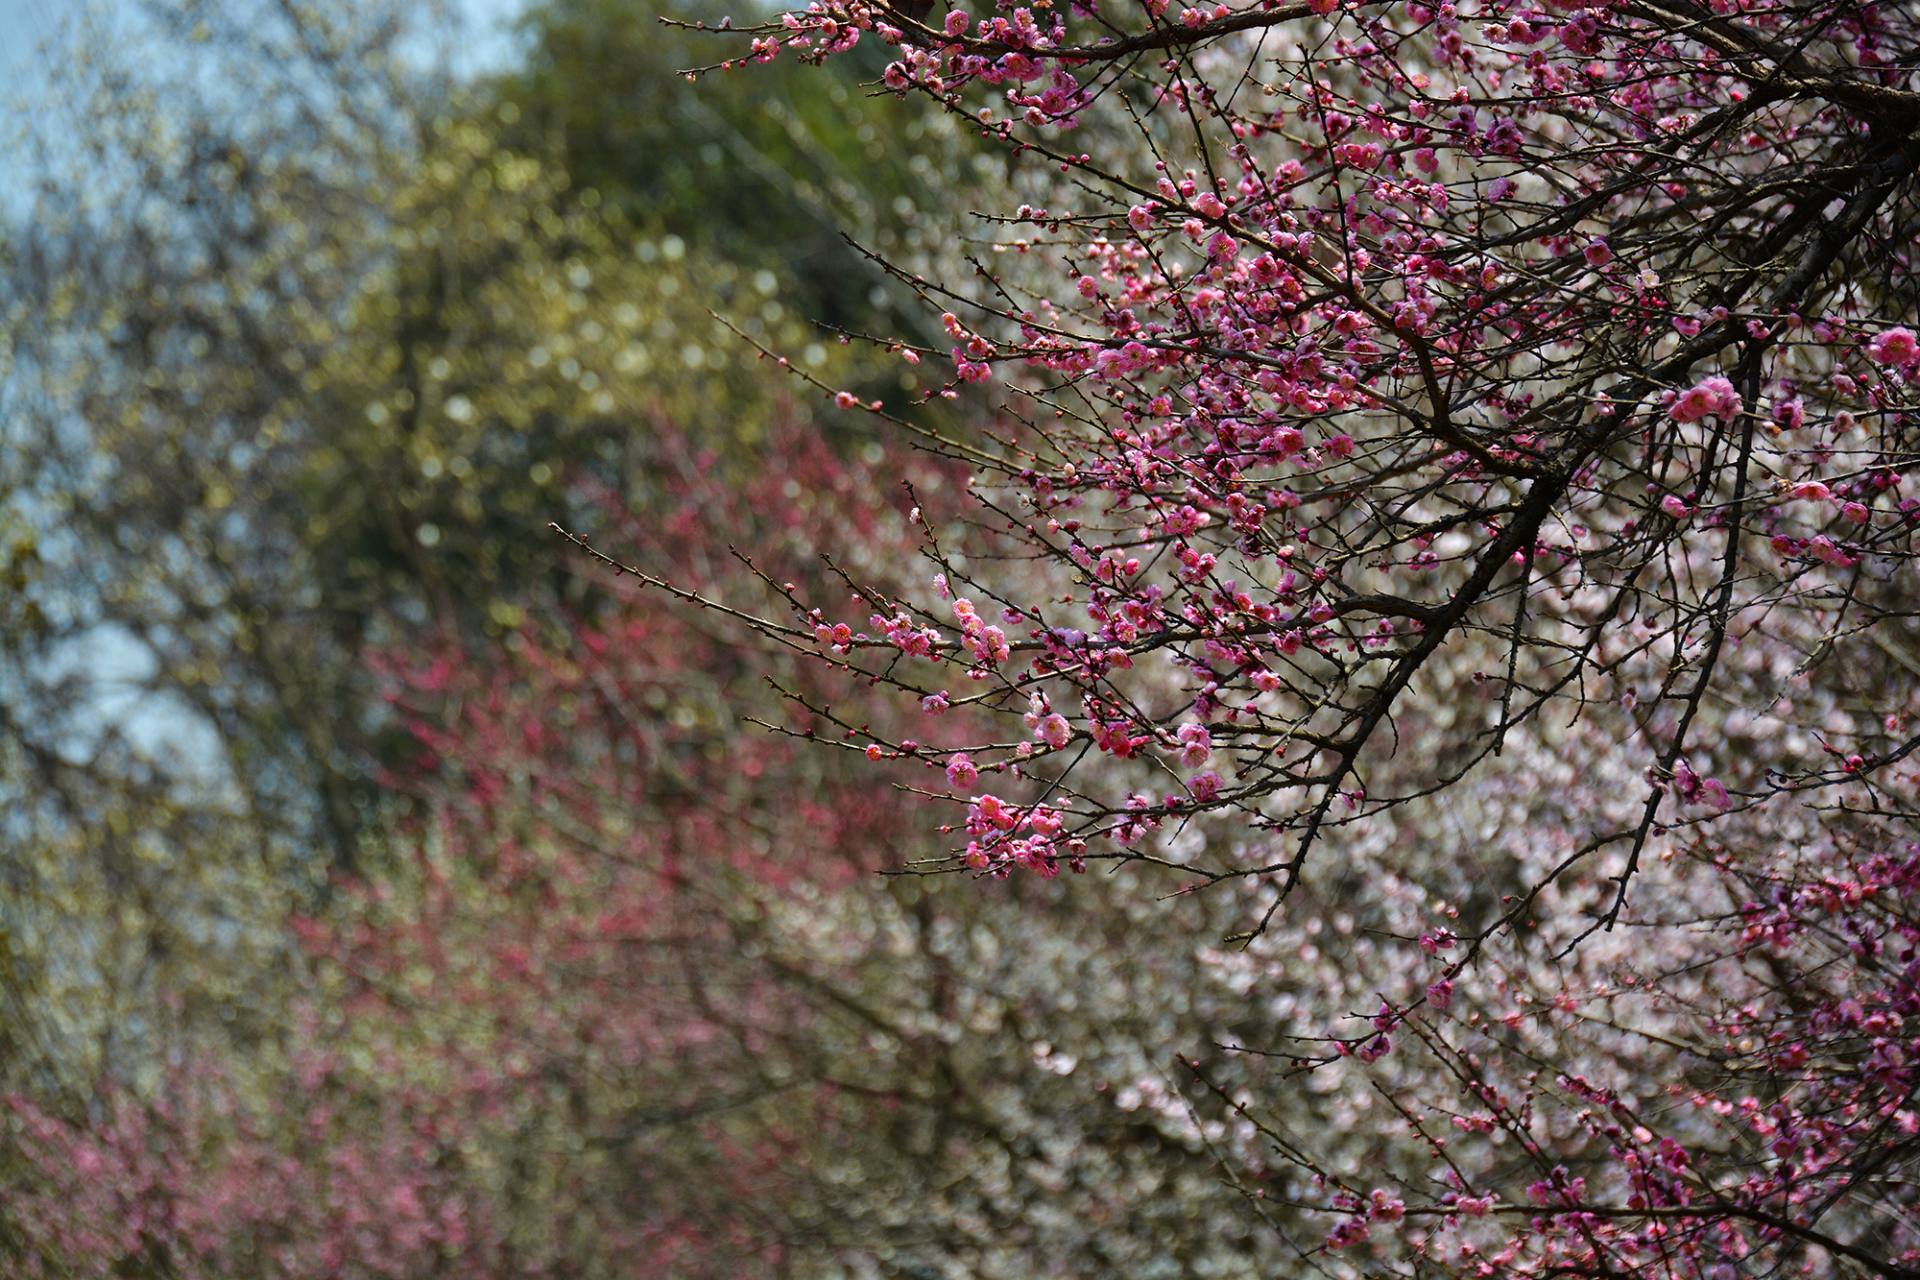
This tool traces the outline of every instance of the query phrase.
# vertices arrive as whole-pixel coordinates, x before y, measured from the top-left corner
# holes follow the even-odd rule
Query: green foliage
[[[958,194],[1002,165],[945,114],[876,90],[885,59],[877,46],[814,71],[791,61],[706,75],[696,86],[681,73],[739,52],[735,43],[660,22],[714,15],[670,0],[551,0],[530,10],[522,25],[529,41],[524,67],[502,78],[498,92],[519,114],[509,137],[525,148],[555,142],[574,181],[645,224],[658,224],[725,261],[774,268],[790,280],[789,304],[813,321],[890,334],[926,324],[924,311],[894,312],[900,296],[880,270],[844,239],[852,227],[892,261],[908,263],[938,249]]]

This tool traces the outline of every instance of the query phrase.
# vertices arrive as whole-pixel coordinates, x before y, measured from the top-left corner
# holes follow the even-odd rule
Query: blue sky
[[[67,7],[54,0],[0,0],[0,72],[4,73],[10,86],[14,83],[14,77],[31,68],[35,48],[41,39],[52,32],[57,23],[57,15]]]
[[[60,0],[0,0],[0,97],[9,117],[17,119],[16,112],[23,109],[31,114],[42,99],[46,83],[40,46],[58,30],[62,14],[72,11],[73,6]],[[0,175],[4,175],[9,167],[7,134],[0,134]]]
[[[27,101],[29,111],[37,89],[43,88],[41,45],[58,31],[65,17],[81,10],[86,0],[0,0],[0,97]],[[496,29],[524,8],[527,0],[456,0],[456,6],[484,28]],[[506,52],[506,42],[496,37],[478,42],[480,57],[498,57]],[[109,13],[131,7],[127,0],[95,0],[93,7]],[[4,164],[4,152],[0,152],[0,164]]]

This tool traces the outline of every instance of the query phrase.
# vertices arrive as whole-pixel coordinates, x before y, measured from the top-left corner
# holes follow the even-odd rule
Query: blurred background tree
[[[1203,903],[1087,911],[1086,881],[959,895],[916,877],[872,877],[874,860],[905,857],[893,844],[908,798],[789,738],[742,730],[734,719],[764,672],[816,687],[802,660],[742,652],[738,637],[613,581],[602,621],[542,640],[532,626],[486,642],[400,648],[368,662],[416,750],[386,783],[414,803],[361,847],[360,873],[322,908],[293,914],[282,1027],[243,1053],[227,1042],[184,1047],[140,1088],[105,1079],[80,1108],[16,1099],[9,1115],[22,1167],[5,1180],[28,1268],[173,1277],[603,1277],[796,1275],[1029,1276],[1051,1266],[1073,1275],[1218,1273],[1231,1260],[1267,1256],[1158,1058],[1188,1006],[1230,1031],[1243,1001],[1209,978],[1177,930],[1219,931]],[[770,573],[822,590],[833,579],[813,551],[835,534],[858,538],[852,570],[891,585],[912,543],[887,494],[900,462],[849,466],[810,429],[774,425],[783,468],[742,481],[664,420],[651,438],[665,499],[609,532],[609,542],[744,604],[758,599],[752,574],[722,550],[735,537],[758,548]],[[929,501],[950,500],[955,487],[923,462],[912,467]]]
[[[398,740],[362,659],[369,649],[475,640],[594,614],[596,590],[561,568],[547,520],[593,531],[607,490],[643,511],[656,484],[646,448],[656,418],[682,421],[727,467],[764,467],[760,432],[771,417],[810,423],[791,382],[709,314],[709,308],[831,385],[895,397],[915,387],[910,366],[845,346],[812,322],[886,329],[880,278],[830,227],[836,217],[882,227],[891,251],[912,256],[927,208],[949,209],[972,170],[969,150],[945,123],[883,124],[855,66],[837,74],[832,106],[784,104],[761,83],[719,101],[670,74],[691,53],[641,6],[565,2],[530,9],[494,64],[456,76],[447,51],[473,36],[445,6],[198,0],[132,5],[78,21],[47,58],[50,89],[22,121],[10,168],[23,193],[4,229],[5,424],[0,426],[0,736],[6,813],[0,882],[13,1009],[4,1075],[85,1081],[104,1068],[154,1058],[160,1034],[191,1022],[129,1015],[161,990],[211,982],[219,1026],[276,1003],[263,992],[285,912],[347,866],[396,799],[378,785]],[[36,1038],[35,1014],[84,1019]],[[873,447],[841,426],[839,448]]]

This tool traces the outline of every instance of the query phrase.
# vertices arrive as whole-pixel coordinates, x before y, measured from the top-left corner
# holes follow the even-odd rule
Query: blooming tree
[[[886,88],[933,101],[1051,174],[1019,207],[986,211],[965,279],[898,278],[940,313],[951,347],[904,351],[988,408],[985,430],[925,442],[972,468],[975,511],[958,522],[917,514],[932,585],[908,596],[847,574],[829,596],[786,589],[789,611],[746,620],[864,685],[858,712],[793,695],[845,746],[919,782],[949,847],[922,867],[1043,878],[1104,863],[1157,868],[1173,891],[1233,901],[1242,917],[1218,963],[1284,1004],[1231,1079],[1194,1067],[1239,1145],[1221,1163],[1275,1230],[1315,1266],[1548,1275],[1915,1274],[1920,1244],[1910,1188],[1920,973],[1914,966],[1914,542],[1915,278],[1920,29],[1904,9],[1836,3],[1048,3],[985,7],[822,0],[741,32],[728,67],[890,45]],[[891,701],[974,732],[890,731],[874,706]]]

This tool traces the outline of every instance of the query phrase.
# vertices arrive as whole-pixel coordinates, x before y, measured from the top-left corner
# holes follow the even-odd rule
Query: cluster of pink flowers
[[[1669,414],[1676,422],[1691,423],[1712,416],[1724,422],[1729,421],[1741,411],[1742,399],[1729,379],[1721,375],[1714,375],[1700,381],[1677,397],[1669,407]]]
[[[1087,845],[1083,839],[1067,836],[1061,810],[1043,804],[1024,806],[1010,804],[994,794],[984,794],[969,804],[965,828],[971,838],[966,846],[965,863],[971,869],[1003,876],[1016,866],[1048,879],[1057,875],[1063,861],[1076,873],[1084,871]]]
[[[1011,655],[1010,645],[1005,634],[1000,627],[986,622],[978,613],[971,600],[961,597],[952,601],[952,611],[962,628],[964,648],[983,666],[990,667],[1006,662]]]
[[[910,656],[934,658],[942,639],[938,630],[929,626],[920,626],[904,613],[898,613],[891,617],[873,615],[869,624],[885,635],[888,641]]]

